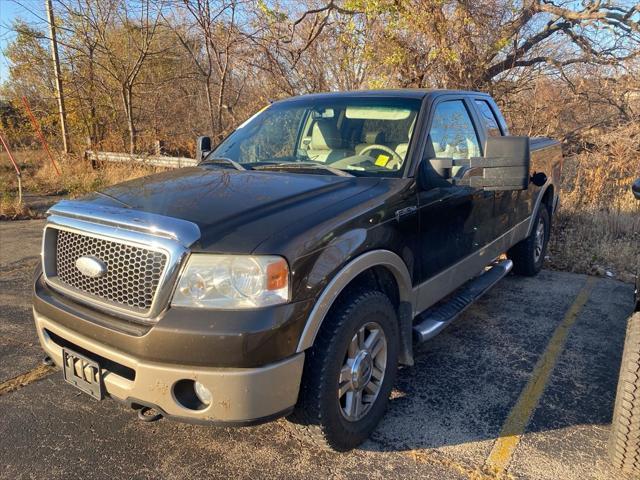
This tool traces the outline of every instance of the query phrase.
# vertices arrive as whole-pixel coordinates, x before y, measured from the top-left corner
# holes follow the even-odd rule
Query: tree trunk
[[[137,142],[135,126],[133,117],[132,96],[132,90],[131,85],[122,85],[122,95],[123,105],[127,121],[129,136],[129,153],[134,154],[136,150],[136,140]]]
[[[89,106],[90,104],[89,113],[89,136],[91,149],[94,149],[98,142],[97,119],[97,114],[95,100],[96,97],[95,92],[95,82],[94,59],[94,51],[91,47],[89,51]]]
[[[222,122],[222,113],[224,98],[226,91],[226,86],[228,74],[228,63],[226,63],[222,72],[220,80],[220,86],[218,91],[217,106],[217,129],[216,136],[219,140],[222,138],[224,129]]]
[[[223,132],[222,119],[222,115],[223,101],[225,92],[226,80],[226,71],[220,79],[220,85],[218,93],[217,106],[217,129],[216,136],[221,137]]]
[[[210,126],[210,135],[213,136],[215,135],[215,126],[216,122],[215,121],[214,108],[212,96],[211,85],[211,78],[212,77],[208,76],[205,82],[205,86],[207,101],[209,117]]]

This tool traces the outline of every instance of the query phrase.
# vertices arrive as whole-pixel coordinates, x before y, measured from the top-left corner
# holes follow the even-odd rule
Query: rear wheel
[[[384,414],[395,379],[398,359],[399,339],[397,317],[393,306],[385,294],[377,291],[356,291],[341,298],[324,321],[314,345],[307,353],[300,394],[295,411],[289,419],[297,429],[322,446],[341,451],[352,449],[364,441],[373,431]]]
[[[550,218],[548,209],[542,204],[535,220],[533,231],[529,236],[510,249],[507,253],[508,258],[512,260],[514,264],[513,270],[515,274],[526,276],[535,276],[542,268],[546,253],[550,230]]]
[[[633,478],[640,478],[640,312],[632,316],[629,320],[620,370],[609,444],[609,454],[614,465]]]

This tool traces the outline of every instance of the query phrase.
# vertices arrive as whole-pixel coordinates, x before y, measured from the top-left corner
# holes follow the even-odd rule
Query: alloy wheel
[[[545,239],[545,225],[543,219],[539,218],[536,228],[534,240],[534,260],[536,263],[539,262],[543,252]]]
[[[359,328],[350,341],[341,370],[338,385],[338,398],[342,415],[347,421],[354,422],[360,420],[368,413],[378,396],[384,377],[387,364],[387,339],[380,325],[375,322],[369,322]]]

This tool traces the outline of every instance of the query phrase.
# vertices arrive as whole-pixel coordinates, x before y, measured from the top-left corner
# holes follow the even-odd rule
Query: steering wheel
[[[373,144],[368,146],[367,146],[360,151],[359,155],[364,155],[368,152],[372,150],[378,150],[382,151],[391,155],[392,159],[385,164],[386,169],[398,169],[403,162],[403,158],[399,154],[389,147],[384,145],[378,144]]]

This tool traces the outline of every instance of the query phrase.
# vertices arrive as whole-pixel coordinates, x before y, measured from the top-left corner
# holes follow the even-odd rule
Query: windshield
[[[272,105],[259,112],[239,127],[205,158],[204,162],[219,163],[231,161],[246,169],[263,170],[284,170],[328,174],[348,174],[360,176],[400,176],[404,167],[410,140],[420,105],[419,99],[379,98],[336,98],[320,100],[304,99]]]

